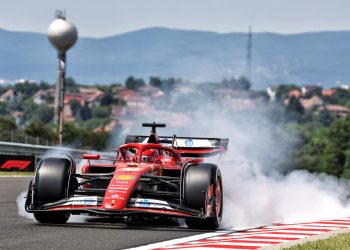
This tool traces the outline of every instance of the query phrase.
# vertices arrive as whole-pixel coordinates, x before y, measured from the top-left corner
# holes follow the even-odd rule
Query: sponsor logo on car
[[[113,184],[107,189],[112,190],[128,190],[129,188],[128,187],[116,185]]]
[[[97,201],[97,199],[93,197],[87,197],[89,198],[85,198],[83,201],[84,205],[94,205]]]
[[[120,180],[116,181],[116,184],[123,185],[128,185],[129,183],[129,181],[118,181]]]
[[[123,172],[127,171],[132,172],[139,172],[140,170],[140,169],[133,167],[129,167],[127,168],[122,168],[115,171],[119,172]]]
[[[135,179],[135,176],[129,175],[119,175],[115,176],[115,179],[122,181],[129,181]]]
[[[136,204],[137,202],[139,206],[142,207],[150,207],[150,201],[147,199],[141,199],[136,202]]]
[[[193,140],[192,139],[188,139],[185,141],[185,145],[188,147],[194,146],[193,145]]]

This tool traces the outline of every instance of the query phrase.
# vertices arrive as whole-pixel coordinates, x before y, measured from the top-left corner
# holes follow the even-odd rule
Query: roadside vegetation
[[[12,171],[0,171],[0,176],[25,176],[23,177],[27,176],[30,177],[34,176],[34,172],[28,172]]]
[[[344,234],[340,234],[333,237],[327,238],[329,239],[320,240],[309,242],[303,244],[299,244],[289,248],[285,248],[283,249],[294,250],[349,250],[350,248],[350,233],[346,233]]]

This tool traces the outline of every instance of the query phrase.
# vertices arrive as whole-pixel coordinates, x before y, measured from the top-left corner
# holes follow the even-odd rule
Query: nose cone
[[[62,19],[57,19],[51,23],[48,29],[48,38],[53,47],[54,47],[60,52],[64,52],[74,45],[77,40],[78,36],[78,33],[76,28],[73,24],[66,20]]]

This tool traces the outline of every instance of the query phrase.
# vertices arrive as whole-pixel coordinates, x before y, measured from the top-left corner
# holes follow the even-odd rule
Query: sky
[[[254,32],[272,32],[285,34],[315,31],[334,30],[350,30],[350,0],[62,0],[58,1],[48,0],[0,0],[0,28],[15,31],[30,31],[46,33],[49,25],[54,19],[55,9],[66,10],[67,18],[76,25],[81,36],[90,37],[105,37],[149,27],[164,27],[191,30],[215,31],[220,33],[237,32],[246,32],[251,24]]]

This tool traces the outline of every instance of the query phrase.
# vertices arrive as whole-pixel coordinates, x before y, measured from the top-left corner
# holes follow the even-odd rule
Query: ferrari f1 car
[[[165,124],[158,124],[154,123],[143,123],[143,127],[151,127],[150,136],[127,135],[125,144],[119,147],[113,159],[104,159],[98,154],[84,154],[85,163],[81,167],[81,171],[77,174],[75,161],[68,155],[60,157],[50,157],[42,159],[37,165],[35,175],[29,186],[25,207],[26,211],[33,214],[37,221],[43,223],[65,223],[69,218],[70,214],[88,214],[112,217],[156,217],[163,216],[173,218],[177,217],[184,218],[188,227],[196,229],[216,229],[220,224],[223,212],[223,195],[222,176],[217,165],[210,163],[204,163],[204,157],[216,155],[220,157],[227,149],[228,139],[212,138],[177,137],[157,136],[156,127],[165,127]]]

